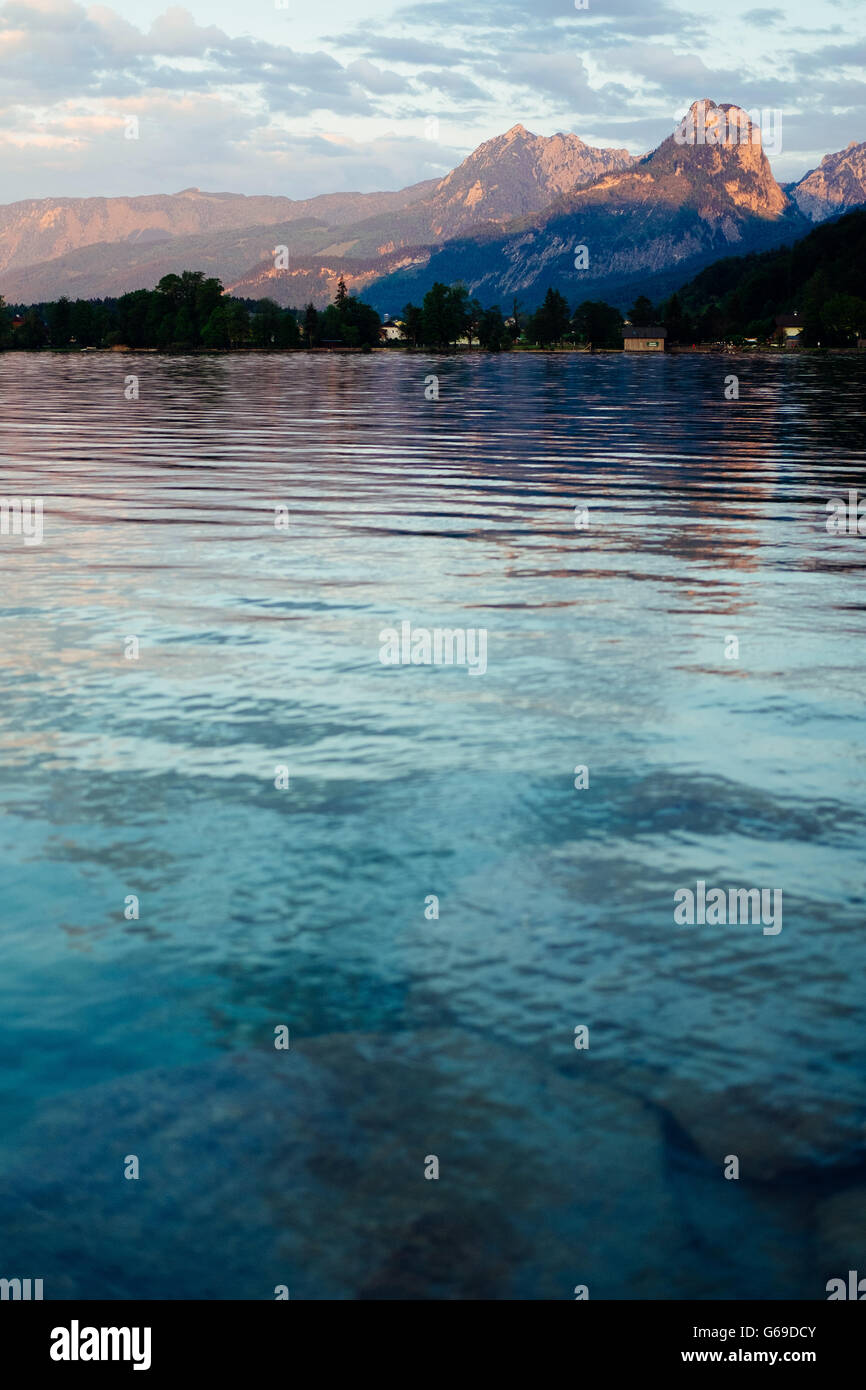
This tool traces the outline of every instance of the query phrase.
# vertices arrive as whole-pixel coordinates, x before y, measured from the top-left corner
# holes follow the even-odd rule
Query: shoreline
[[[701,345],[671,347],[663,352],[602,348],[592,349],[574,346],[542,348],[533,346],[518,346],[496,352],[478,347],[462,345],[447,348],[398,346],[360,347],[351,346],[306,348],[302,347],[182,348],[173,349],[139,348],[115,345],[107,348],[85,347],[41,347],[29,348],[13,347],[0,350],[0,357],[20,355],[99,356],[150,355],[164,357],[211,357],[268,355],[357,356],[390,355],[501,357],[516,356],[605,356],[637,358],[652,358],[682,356],[699,356],[807,358],[842,357],[860,358],[866,356],[866,348],[849,347],[809,348],[752,347]]]

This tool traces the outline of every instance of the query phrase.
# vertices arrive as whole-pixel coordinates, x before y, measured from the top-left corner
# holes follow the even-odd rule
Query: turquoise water
[[[281,1283],[297,1298],[569,1298],[584,1283],[593,1298],[824,1298],[825,1281],[861,1264],[866,1222],[866,1105],[863,1098],[865,536],[827,534],[826,501],[865,486],[864,359],[572,356],[205,357],[0,355],[3,492],[45,499],[43,544],[1,535],[0,914],[0,1276],[43,1277],[46,1297],[270,1298]],[[696,885],[783,889],[784,926],[675,924],[673,893]],[[487,669],[380,663],[380,631],[411,625],[487,630]],[[290,1027],[290,1051],[273,1049],[277,1025]],[[139,1181],[122,1177],[128,1153],[140,1157]],[[740,1180],[724,1180],[727,1155],[739,1156]],[[740,400],[724,399],[729,373],[739,374]],[[426,1156],[439,1157],[439,1181],[424,1179]],[[576,1026],[589,1026],[589,1050],[574,1049]],[[424,398],[429,374],[439,375],[439,401]]]

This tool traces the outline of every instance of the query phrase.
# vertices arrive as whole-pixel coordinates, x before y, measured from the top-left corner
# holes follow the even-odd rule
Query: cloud
[[[448,66],[466,61],[467,55],[466,49],[446,46],[415,37],[380,34],[362,28],[349,34],[329,36],[328,41],[337,46],[363,49],[368,56],[386,61],[415,65],[420,64],[431,66]]]
[[[460,73],[451,71],[430,70],[418,72],[415,79],[418,86],[437,91],[443,92],[459,101],[484,101],[490,97],[475,82]]]
[[[360,25],[341,35],[330,35],[328,42],[400,66],[424,65],[416,80],[428,83],[430,70],[442,65],[450,74],[437,85],[462,100],[487,100],[491,106],[509,106],[506,124],[517,115],[539,121],[569,117],[569,126],[605,115],[620,116],[624,104],[637,106],[640,95],[621,82],[596,78],[600,59],[607,71],[616,65],[604,56],[636,44],[651,48],[646,38],[668,35],[680,43],[702,39],[705,24],[691,5],[682,9],[665,1],[648,6],[645,0],[604,0],[578,12],[570,0],[478,0],[468,7],[464,0],[418,0],[396,9],[391,21],[403,29],[398,35]]]
[[[288,46],[253,37],[232,37],[214,25],[200,25],[185,8],[167,8],[147,29],[138,28],[103,4],[86,9],[74,0],[14,0],[0,7],[0,70],[7,106],[0,111],[0,172],[17,192],[24,181],[27,193],[54,193],[60,181],[70,193],[89,191],[74,180],[85,180],[93,192],[100,187],[129,192],[134,178],[164,187],[174,170],[183,166],[182,184],[203,182],[202,171],[222,168],[239,178],[255,166],[261,188],[282,177],[286,118],[311,120],[316,111],[350,119],[373,116],[396,95],[413,91],[407,77],[360,58],[344,65],[328,52],[298,52]],[[141,120],[139,141],[122,141],[124,115],[135,114]],[[24,172],[20,153],[26,148],[34,162],[34,169]],[[46,180],[41,188],[32,188],[32,176]],[[94,190],[92,180],[97,169],[103,172]]]
[[[826,75],[833,76],[842,68],[853,67],[861,73],[866,65],[866,43],[860,41],[842,45],[825,45],[811,48],[804,52],[789,52],[788,59],[794,71],[800,75]],[[864,100],[866,100],[866,88],[860,80]]]
[[[255,87],[275,110],[305,112],[322,108],[345,114],[367,115],[376,108],[371,98],[408,89],[406,79],[363,61],[345,66],[327,52],[296,52],[288,46],[246,37],[231,37],[215,26],[199,26],[187,9],[172,7],[156,18],[145,33],[105,6],[87,9],[71,0],[28,0],[27,6],[12,0],[0,9],[0,76],[14,100],[37,103],[74,96],[123,96],[154,89],[212,92],[233,88]]]
[[[476,0],[469,8],[460,0],[417,0],[396,10],[393,18],[398,22],[423,22],[429,29],[477,26],[492,30],[521,27],[532,21],[543,20],[549,33],[551,23],[567,25],[611,25],[634,32],[649,18],[655,33],[680,33],[702,29],[703,25],[694,12],[694,7],[682,8],[663,3],[647,5],[646,0],[591,0],[589,9],[577,11],[570,0],[532,0],[531,5],[524,0]]]
[[[381,69],[367,59],[359,59],[347,65],[346,72],[363,84],[368,91],[381,95],[388,95],[410,91],[411,84],[408,79],[388,70]]]
[[[742,17],[742,21],[747,24],[759,26],[769,26],[784,22],[786,18],[785,11],[775,8],[758,8],[747,11]]]
[[[73,103],[63,105],[40,131],[34,131],[22,108],[20,120],[6,119],[0,129],[0,172],[5,181],[13,177],[20,185],[20,197],[45,196],[45,188],[33,179],[37,159],[40,179],[47,170],[53,196],[122,195],[165,192],[195,185],[211,190],[258,194],[269,191],[298,199],[344,189],[383,189],[404,187],[428,178],[439,178],[462,159],[462,151],[428,141],[421,132],[410,137],[396,132],[367,141],[354,141],[343,132],[326,130],[298,136],[272,124],[260,125],[253,113],[243,111],[234,101],[208,95],[168,96],[162,94],[131,99],[124,111],[110,116],[84,113]],[[139,139],[124,139],[127,114],[138,116]]]
[[[520,121],[540,131],[571,129],[596,144],[622,145],[642,153],[664,138],[693,99],[702,96],[785,112],[785,171],[801,158],[801,168],[866,132],[866,98],[858,75],[866,53],[856,30],[858,8],[821,0],[791,0],[787,8],[752,9],[730,21],[712,0],[591,0],[588,11],[564,0],[412,0],[387,15],[387,0],[378,0],[377,18],[325,39],[283,43],[269,17],[252,6],[238,12],[237,34],[224,4],[217,23],[202,22],[182,5],[170,5],[149,23],[134,23],[107,2],[88,6],[78,0],[9,0],[0,6],[0,73],[6,105],[0,109],[0,173],[6,198],[56,193],[156,191],[195,184],[304,196],[345,186],[393,188],[444,172],[474,145]],[[449,123],[451,145],[439,152],[422,137],[425,117],[434,114]],[[122,117],[139,114],[141,139],[123,143]],[[798,29],[795,21],[822,22],[822,29]],[[784,19],[784,47],[774,29]]]

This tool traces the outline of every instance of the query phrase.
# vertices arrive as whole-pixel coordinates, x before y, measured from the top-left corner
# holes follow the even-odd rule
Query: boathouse
[[[664,326],[644,325],[634,325],[626,323],[623,329],[623,346],[625,351],[653,351],[662,352],[666,351],[667,331]]]

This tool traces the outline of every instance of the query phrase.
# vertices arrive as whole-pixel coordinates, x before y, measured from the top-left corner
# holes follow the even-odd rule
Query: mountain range
[[[328,194],[309,199],[210,193],[192,187],[176,194],[125,198],[43,199],[0,205],[0,292],[10,304],[42,302],[60,297],[102,298],[153,285],[165,274],[193,267],[219,277],[235,296],[273,299],[283,305],[330,302],[339,276],[382,312],[398,313],[407,299],[419,300],[435,280],[462,281],[483,303],[535,305],[551,285],[573,298],[627,298],[636,288],[661,293],[720,256],[769,249],[804,234],[815,223],[866,202],[866,142],[827,156],[799,182],[783,187],[775,180],[756,131],[741,108],[702,99],[658,148],[638,159],[625,150],[592,148],[574,134],[534,135],[519,124],[481,145],[448,175],[393,192]]]

